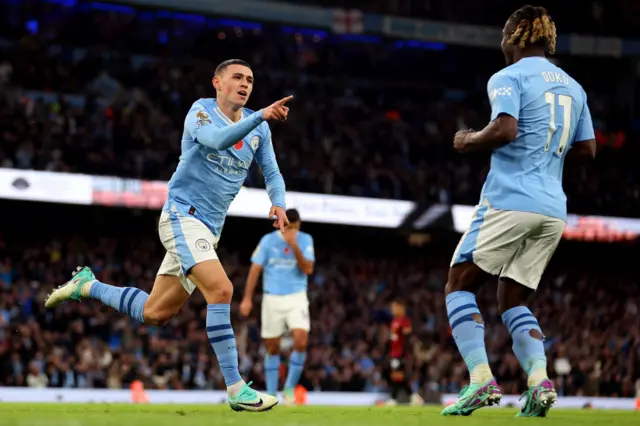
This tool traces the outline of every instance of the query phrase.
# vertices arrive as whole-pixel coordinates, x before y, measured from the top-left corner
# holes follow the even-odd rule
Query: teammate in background
[[[285,212],[285,186],[274,154],[268,120],[286,121],[289,109],[286,104],[292,97],[287,97],[257,112],[252,112],[244,107],[252,91],[254,81],[252,70],[246,62],[233,59],[221,63],[216,70],[212,82],[217,94],[216,99],[200,99],[193,104],[186,117],[182,142],[182,153],[177,169],[169,183],[169,195],[159,220],[159,236],[167,252],[160,268],[150,295],[139,289],[118,287],[99,282],[88,267],[79,267],[71,280],[56,290],[47,298],[45,306],[50,308],[68,300],[96,299],[145,324],[163,325],[176,315],[196,287],[202,292],[207,302],[206,331],[224,376],[231,408],[237,411],[266,411],[278,403],[276,398],[253,390],[242,380],[238,368],[238,357],[235,338],[230,321],[230,304],[234,288],[227,277],[215,251],[229,206],[241,188],[254,157],[262,169],[272,205],[268,216],[276,219],[274,226],[283,230],[288,223]]]
[[[396,405],[399,399],[401,392],[405,393],[406,397],[410,396],[411,402],[414,406],[419,404],[423,401],[418,394],[412,391],[407,375],[406,360],[411,351],[409,337],[412,331],[412,326],[409,318],[406,314],[406,306],[403,300],[399,299],[395,299],[391,304],[391,310],[393,318],[390,327],[390,333],[389,356],[390,360],[388,377],[391,390],[391,399],[387,401],[387,405]]]
[[[585,92],[573,78],[545,58],[546,53],[553,54],[556,46],[556,27],[543,7],[525,6],[510,16],[503,30],[502,48],[508,65],[489,80],[488,93],[492,109],[491,122],[481,131],[460,131],[454,137],[454,148],[461,152],[483,149],[492,149],[491,167],[469,229],[462,237],[454,254],[445,291],[447,311],[454,339],[471,375],[470,385],[463,389],[456,403],[444,409],[442,415],[468,415],[480,407],[499,403],[502,395],[490,369],[484,342],[484,323],[476,303],[476,292],[490,276],[499,276],[498,303],[503,322],[512,336],[515,355],[528,376],[528,390],[525,403],[518,416],[544,417],[558,397],[547,375],[547,363],[543,343],[544,336],[537,320],[526,305],[537,288],[541,277],[559,242],[567,220],[566,199],[562,185],[563,166],[566,155],[594,158],[596,153],[595,136]]]
[[[264,269],[261,320],[262,327],[261,335],[265,342],[267,352],[264,363],[267,391],[270,395],[277,396],[280,362],[280,339],[287,327],[291,332],[293,339],[293,350],[290,356],[288,372],[284,388],[284,397],[287,404],[295,404],[294,390],[300,378],[306,358],[306,352],[310,327],[309,304],[307,296],[308,276],[313,273],[315,258],[313,240],[311,235],[300,231],[301,222],[298,210],[290,209],[285,211],[290,225],[283,232],[275,231],[264,236],[253,253],[251,259],[252,264],[247,278],[244,296],[240,306],[241,315],[248,316],[252,308],[252,300],[260,274]]]

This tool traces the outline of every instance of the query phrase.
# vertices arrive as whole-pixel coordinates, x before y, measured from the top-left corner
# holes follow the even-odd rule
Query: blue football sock
[[[285,384],[285,389],[291,389],[296,387],[298,383],[303,370],[304,365],[306,358],[306,352],[301,352],[293,351],[290,356],[288,372]]]
[[[266,379],[266,387],[267,393],[276,396],[278,389],[279,374],[280,364],[280,355],[271,355],[267,353],[265,356],[264,367]]]
[[[238,368],[238,356],[235,336],[230,321],[230,304],[211,304],[207,306],[206,328],[208,337],[218,360],[227,387],[241,381],[242,380]]]
[[[149,296],[147,293],[139,289],[130,287],[117,287],[96,281],[91,286],[89,293],[90,297],[101,301],[105,304],[133,318],[144,324],[144,319],[143,314],[144,306]]]
[[[471,375],[471,382],[475,384],[479,384],[491,379],[492,377],[489,367],[488,358],[486,351],[484,337],[484,322],[477,322],[473,315],[480,315],[475,296],[472,292],[457,291],[446,296],[446,307],[453,336],[459,351],[463,358]],[[481,368],[473,374],[477,367]]]
[[[546,374],[547,360],[544,348],[544,338],[541,329],[537,320],[528,308],[524,306],[518,306],[505,311],[502,315],[502,319],[512,338],[513,342],[513,350],[522,367],[529,376],[535,371],[544,370]]]

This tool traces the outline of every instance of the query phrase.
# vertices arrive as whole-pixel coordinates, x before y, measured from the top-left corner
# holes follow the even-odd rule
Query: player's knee
[[[498,310],[501,315],[508,310],[518,306],[526,306],[534,294],[535,291],[524,286],[511,279],[505,278],[500,278],[498,285]]]
[[[173,317],[174,313],[165,309],[159,309],[152,307],[145,307],[143,314],[145,324],[156,326],[163,326],[167,324]]]
[[[233,294],[233,286],[227,277],[217,280],[213,280],[204,286],[201,290],[204,296],[207,303],[212,304],[222,303],[227,304],[231,302]]]
[[[308,333],[302,331],[298,331],[298,332],[293,334],[293,338],[294,340],[293,345],[293,349],[298,352],[305,352],[307,348],[308,344]]]
[[[214,298],[217,299],[217,303],[230,303],[232,299],[233,293],[233,286],[229,279],[225,278],[215,283],[212,287],[211,292]]]
[[[459,290],[456,282],[448,281],[445,286],[445,296],[449,295],[449,294]]]
[[[280,343],[279,339],[268,339],[265,343],[266,348],[267,352],[271,355],[276,355],[280,354]]]
[[[218,261],[209,261],[199,263],[194,266],[189,273],[188,278],[194,282],[205,298],[208,304],[230,304],[233,294],[233,286]]]
[[[306,352],[307,348],[307,341],[306,339],[303,341],[294,342],[293,347],[293,349],[297,352]]]

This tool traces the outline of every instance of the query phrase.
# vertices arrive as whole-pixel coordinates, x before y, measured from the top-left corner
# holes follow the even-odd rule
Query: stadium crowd
[[[152,179],[168,179],[178,160],[183,118],[194,99],[213,96],[210,80],[216,61],[241,55],[255,66],[256,88],[250,104],[258,108],[285,94],[296,94],[289,122],[274,126],[274,144],[289,190],[475,204],[487,167],[486,157],[453,155],[450,137],[460,128],[481,126],[487,121],[486,80],[504,64],[499,51],[430,45],[431,50],[399,48],[394,40],[380,40],[380,44],[354,42],[318,32],[313,34],[266,25],[251,29],[218,22],[214,25],[152,20],[98,11],[57,10],[56,5],[24,2],[38,7],[25,13],[21,6],[2,4],[0,16],[0,167],[116,175]],[[93,214],[73,213],[78,223],[54,236],[37,232],[0,235],[0,385],[122,388],[141,378],[150,389],[224,389],[223,382],[204,331],[204,301],[197,293],[177,318],[164,328],[141,326],[97,303],[68,304],[48,313],[41,303],[52,285],[64,282],[75,265],[88,264],[102,281],[149,290],[163,254],[153,232],[120,235],[91,224]],[[424,393],[457,392],[465,383],[465,369],[450,335],[442,296],[450,250],[369,253],[358,239],[358,250],[348,250],[355,242],[343,242],[342,247],[318,244],[318,267],[311,280],[312,326],[309,355],[302,384],[311,390],[384,390],[390,296],[407,298],[414,329],[410,366],[414,385]],[[548,273],[532,307],[547,338],[550,371],[561,393],[576,395],[633,396],[634,382],[640,378],[640,330],[636,326],[640,295],[635,275],[593,270],[587,261],[579,269],[560,262]],[[559,57],[560,64],[579,79],[588,91],[602,152],[589,168],[567,164],[565,183],[571,212],[632,216],[640,215],[640,181],[636,166],[640,121],[630,113],[637,106],[634,68],[624,60],[598,59],[610,71],[605,79],[593,72],[588,58]],[[507,394],[520,392],[526,385],[496,310],[494,292],[489,288],[479,299],[487,324],[487,344],[494,373]],[[234,318],[242,373],[260,387],[264,384],[257,312],[255,318]],[[260,235],[242,239],[246,245],[220,251],[226,271],[239,291],[246,278],[248,253]],[[246,182],[253,187],[263,183],[256,169]],[[619,89],[610,91],[611,80]]]
[[[162,255],[161,246],[142,224],[134,234],[118,228],[129,221],[132,230],[141,222],[132,215],[113,217],[113,210],[92,208],[96,216],[112,217],[112,225],[86,224],[86,230],[70,231],[82,213],[66,207],[68,225],[62,225],[64,238],[34,235],[25,239],[5,234],[0,243],[0,385],[25,386],[125,388],[138,378],[150,389],[224,389],[223,381],[204,331],[206,305],[198,291],[176,318],[163,328],[141,325],[96,302],[70,303],[51,311],[44,310],[43,299],[54,284],[63,283],[77,264],[89,264],[102,281],[150,290]],[[312,321],[309,355],[301,383],[309,389],[344,391],[382,391],[388,389],[384,374],[389,361],[387,356],[390,320],[389,301],[397,295],[407,300],[413,330],[409,365],[414,388],[426,396],[442,392],[457,392],[466,382],[464,363],[456,351],[447,321],[443,293],[449,256],[456,239],[449,236],[444,246],[417,249],[398,242],[392,255],[386,250],[362,248],[363,235],[346,235],[336,241],[320,238],[316,248],[318,263],[309,287]],[[550,371],[563,394],[582,395],[634,396],[634,382],[640,378],[640,329],[632,327],[640,306],[640,290],[630,274],[576,268],[572,263],[565,264],[563,253],[543,282],[532,306],[545,332]],[[527,383],[511,350],[511,340],[500,320],[495,303],[495,287],[489,286],[478,299],[487,324],[487,346],[494,373],[507,394],[522,391]],[[242,374],[262,387],[264,383],[262,364],[264,350],[259,339],[259,309],[249,318],[240,318],[234,301],[234,328],[237,334]],[[253,241],[260,239],[257,232],[254,239],[244,238],[242,249],[223,237],[220,256],[236,289],[233,300],[240,301]],[[255,234],[241,227],[249,220],[239,219],[226,231],[228,235]],[[285,338],[283,352],[287,352],[288,342]]]
[[[7,58],[0,67],[1,100],[0,123],[4,142],[0,148],[0,166],[113,175],[167,180],[178,162],[182,126],[187,109],[196,98],[214,96],[210,82],[215,65],[209,52],[221,60],[239,53],[255,66],[256,86],[250,105],[259,108],[286,94],[295,94],[291,119],[286,124],[273,126],[274,144],[289,190],[466,204],[475,204],[488,167],[487,156],[456,156],[451,149],[451,137],[459,128],[479,128],[487,122],[486,80],[504,64],[499,51],[450,46],[436,51],[397,47],[394,40],[382,40],[380,44],[348,42],[327,34],[304,34],[267,25],[252,30],[220,24],[213,29],[171,20],[164,42],[157,38],[164,24],[125,15],[94,11],[89,15],[72,15],[49,22],[42,16],[38,34],[25,29],[25,19],[9,19],[0,32],[9,41],[1,46]],[[633,96],[636,79],[632,65],[624,60],[598,59],[603,67],[610,67],[610,77],[604,80],[583,71],[588,58],[560,57],[560,62],[586,86],[602,150],[596,162],[588,167],[567,164],[565,183],[571,212],[636,217],[640,211],[640,181],[635,167],[640,121],[629,113],[637,103]],[[247,179],[247,186],[263,185],[257,168]],[[615,78],[619,91],[611,91],[607,81]],[[100,31],[86,31],[88,26],[94,26]]]
[[[334,7],[348,9],[359,9],[364,12],[423,19],[480,25],[503,26],[509,14],[526,4],[520,0],[507,0],[487,7],[487,2],[468,0],[442,1],[432,0],[304,0],[304,3],[325,7]],[[637,3],[620,0],[590,0],[577,9],[572,2],[543,3],[538,5],[547,7],[554,20],[559,23],[566,34],[570,32],[605,36],[621,36],[634,37],[638,34],[631,29],[640,21],[640,9]],[[289,0],[290,3],[298,0]]]

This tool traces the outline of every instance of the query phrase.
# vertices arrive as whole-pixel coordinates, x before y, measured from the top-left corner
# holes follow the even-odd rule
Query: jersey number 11
[[[562,132],[560,136],[560,142],[555,154],[561,157],[567,145],[570,132],[571,120],[572,98],[567,95],[557,95],[557,103],[562,107],[563,119]],[[555,119],[556,101],[556,94],[551,92],[545,92],[545,99],[546,103],[550,104],[550,122],[547,139],[545,144],[544,151],[549,151],[552,138],[557,130]]]

